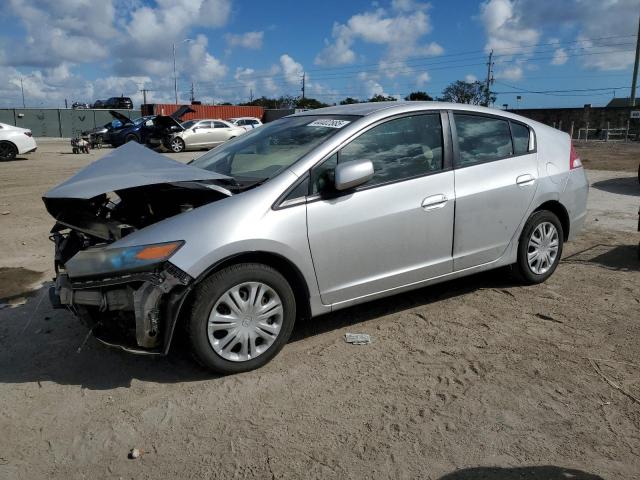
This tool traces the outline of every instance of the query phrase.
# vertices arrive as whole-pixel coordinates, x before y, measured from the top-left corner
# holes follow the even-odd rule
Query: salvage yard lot
[[[175,345],[167,358],[138,357],[108,349],[89,337],[71,314],[49,308],[45,283],[52,275],[52,245],[47,238],[52,222],[40,199],[43,192],[110,150],[73,156],[67,143],[40,140],[38,153],[0,165],[0,293],[5,303],[0,316],[0,478],[430,478],[467,479],[562,478],[556,469],[542,470],[541,466],[566,467],[607,479],[640,479],[640,402],[640,341],[640,263],[637,256],[637,211],[640,201],[637,173],[640,144],[577,144],[591,182],[588,222],[577,241],[567,244],[557,272],[543,285],[521,287],[503,270],[477,275],[381,300],[296,325],[291,343],[270,364],[257,371],[219,378],[197,367],[182,344]],[[374,341],[368,346],[352,346],[342,340],[346,332],[370,333]],[[129,448],[144,449],[141,459],[127,460]],[[484,467],[502,467],[502,476],[488,476]],[[199,152],[170,155],[185,162]],[[456,477],[454,471],[467,468],[478,469]]]

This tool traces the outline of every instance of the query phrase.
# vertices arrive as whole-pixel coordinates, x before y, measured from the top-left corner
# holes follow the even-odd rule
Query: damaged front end
[[[118,240],[148,226],[229,196],[231,192],[223,187],[224,176],[172,161],[139,145],[127,144],[81,171],[72,178],[45,194],[43,200],[48,211],[57,220],[49,236],[55,245],[55,284],[50,291],[50,298],[54,307],[69,309],[84,322],[101,342],[137,353],[167,354],[179,310],[193,282],[193,278],[170,262],[170,257],[185,245],[177,232],[169,232],[168,236],[151,245],[119,246]]]
[[[96,338],[107,345],[118,347],[135,353],[158,354],[167,354],[179,310],[193,279],[168,262],[151,272],[143,272],[89,280],[72,280],[66,272],[58,272],[54,286],[50,287],[49,295],[53,305],[59,308],[68,308],[87,326],[91,329]]]

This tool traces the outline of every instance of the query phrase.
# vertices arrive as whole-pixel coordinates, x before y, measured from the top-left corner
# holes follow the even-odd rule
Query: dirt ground
[[[638,165],[640,161],[640,150],[637,142],[629,142],[629,143],[610,141],[611,142],[589,142],[574,140],[574,145],[577,151],[580,156],[584,166],[588,169],[615,171],[625,171],[638,172]]]
[[[576,241],[566,245],[561,265],[544,285],[521,287],[502,269],[380,300],[296,325],[292,340],[266,368],[240,375],[216,377],[194,365],[183,342],[176,344],[167,358],[139,357],[108,349],[85,335],[87,331],[67,312],[49,308],[44,281],[51,276],[52,246],[46,236],[51,223],[39,199],[43,192],[105,152],[81,156],[67,155],[67,144],[41,141],[37,154],[0,165],[0,317],[0,478],[137,478],[327,478],[412,478],[449,480],[582,479],[640,479],[640,266],[636,228],[640,189],[634,177],[640,158],[640,146],[579,148],[584,159],[592,185],[586,228]],[[374,341],[368,346],[352,346],[342,340],[346,332],[370,333]],[[126,458],[134,446],[145,452],[137,461]]]

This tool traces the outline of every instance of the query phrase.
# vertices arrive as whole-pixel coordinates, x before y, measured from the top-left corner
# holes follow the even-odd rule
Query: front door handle
[[[528,186],[533,185],[534,181],[535,183],[535,178],[530,174],[525,174],[517,177],[516,182],[519,186]]]
[[[430,210],[436,209],[444,207],[448,200],[447,196],[443,194],[438,194],[427,197],[422,201],[421,206],[425,211]]]

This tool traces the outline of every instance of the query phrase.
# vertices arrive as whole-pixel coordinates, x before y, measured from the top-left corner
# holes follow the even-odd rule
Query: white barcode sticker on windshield
[[[320,127],[337,128],[337,129],[341,128],[350,123],[350,121],[333,119],[320,119],[312,122],[307,126]]]

